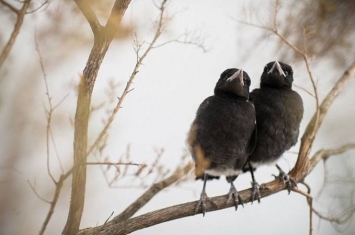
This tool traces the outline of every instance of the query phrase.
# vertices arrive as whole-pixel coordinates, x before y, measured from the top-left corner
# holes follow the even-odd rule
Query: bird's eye
[[[285,70],[284,72],[286,77],[287,75],[288,77],[289,72],[288,74],[288,71]]]

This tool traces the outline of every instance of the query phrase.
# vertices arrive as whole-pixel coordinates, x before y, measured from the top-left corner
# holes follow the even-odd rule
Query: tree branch
[[[48,203],[50,203],[50,207],[45,219],[40,230],[39,235],[43,235],[52,216],[54,212],[54,210],[57,204],[62,187],[65,180],[70,176],[72,171],[71,170],[66,173],[67,174],[62,174],[59,179],[58,182],[55,182],[55,187],[56,185],[54,196],[53,194],[53,199]]]
[[[119,98],[115,108],[114,109],[111,115],[106,123],[104,127],[94,142],[89,148],[87,154],[88,155],[96,148],[109,128],[122,105],[122,104],[125,99],[127,95],[131,90],[130,86],[131,86],[136,76],[139,71],[138,70],[149,53],[153,48],[153,47],[157,40],[160,36],[162,32],[163,24],[163,19],[166,1],[166,0],[162,3],[162,6],[158,21],[158,26],[155,32],[155,34],[152,41],[144,52],[142,56],[139,56],[140,49],[140,45],[136,51],[137,61],[124,90]]]
[[[320,150],[316,153],[313,156],[310,160],[309,168],[309,172],[311,172],[314,168],[319,162],[319,161],[328,159],[331,156],[340,154],[349,150],[355,148],[355,143],[348,143],[350,144],[346,144],[338,148]]]
[[[116,32],[115,30],[108,33],[106,27],[104,33],[99,32],[96,30],[97,24],[96,15],[93,19],[91,9],[84,6],[82,1],[77,1],[79,9],[84,10],[83,14],[88,20],[94,32],[94,44],[83,72],[83,75],[80,80],[76,112],[74,126],[74,162],[72,183],[71,198],[68,217],[63,233],[65,235],[70,235],[77,234],[80,224],[84,207],[85,198],[86,176],[86,171],[87,167],[86,163],[88,147],[87,138],[88,140],[88,126],[90,114],[91,97],[97,75],[109,46]],[[118,14],[116,16],[120,19],[112,22],[112,13],[109,19],[112,23],[116,25],[115,29],[117,29],[131,0],[116,0],[112,11]]]
[[[320,155],[324,157],[328,155],[341,153],[351,148],[354,148],[354,144],[345,145],[337,149],[327,150],[321,150],[312,158],[311,163],[308,159],[308,150],[311,146],[313,139],[309,139],[310,134],[314,134],[319,128],[331,104],[347,83],[355,74],[355,60],[339,79],[332,89],[320,105],[319,120],[316,127],[314,126],[316,122],[315,114],[311,120],[302,139],[298,161],[303,161],[303,165],[294,167],[291,172],[296,181],[299,181],[305,178],[313,169],[312,164],[316,164],[321,159]],[[85,229],[79,233],[83,235],[100,234],[127,234],[137,230],[152,226],[161,223],[185,217],[194,215],[194,211],[196,202],[190,202],[188,203],[182,204],[147,213],[143,215],[117,223],[111,221],[103,226]],[[269,190],[261,190],[261,197],[269,196],[283,190],[285,186],[282,182],[275,180],[264,185]],[[218,208],[214,208],[212,204],[207,204],[207,211],[221,210],[233,206],[233,202],[226,204],[226,195],[215,197],[211,199],[218,204]],[[250,202],[251,189],[240,191],[240,195],[244,204]],[[311,128],[313,133],[310,132]]]
[[[319,108],[319,116],[317,111],[313,116],[308,125],[301,139],[301,144],[298,158],[295,167],[291,170],[290,175],[295,178],[299,180],[306,176],[305,172],[310,172],[309,156],[313,142],[318,131],[330,107],[336,98],[350,80],[352,78],[355,76],[355,59],[349,67],[338,80],[330,91],[324,99]]]
[[[126,234],[158,224],[185,217],[195,215],[194,211],[197,201],[182,204],[162,209],[147,213],[146,214],[129,219],[132,215],[142,207],[141,203],[146,203],[152,198],[147,195],[152,195],[155,186],[152,187],[118,216],[117,216],[111,221],[101,226],[85,229],[79,232],[80,235],[91,235],[95,234],[116,235]],[[303,172],[306,174],[302,178],[309,174],[315,165],[321,160],[336,154],[339,154],[355,147],[355,143],[351,143],[335,149],[321,150],[317,152],[311,160],[311,167],[309,172]],[[261,189],[261,197],[263,198],[277,193],[284,189],[285,185],[281,182],[276,180],[265,184],[265,187]],[[207,204],[207,211],[212,211],[225,209],[234,206],[233,201],[226,204],[227,196],[225,195],[210,198],[219,206],[216,208],[210,203]],[[243,202],[245,204],[250,202],[251,193],[251,189],[247,189],[239,192]],[[311,204],[312,200],[311,195],[295,188],[294,191],[307,197],[307,199]],[[312,218],[310,213],[310,223],[309,234],[312,234]],[[315,213],[314,207],[310,207],[310,212]],[[186,166],[184,169],[185,173],[189,171]],[[337,221],[341,219],[332,218],[332,221]],[[319,216],[323,216],[320,218],[328,218],[316,213]],[[157,184],[161,184],[166,180],[164,180]],[[346,220],[349,216],[346,216],[346,218],[340,221]],[[172,176],[166,179],[172,178],[175,174],[172,175]],[[202,212],[199,210],[198,214]]]
[[[112,220],[112,223],[118,223],[126,220],[130,218],[140,209],[146,204],[157,194],[162,190],[168,187],[176,182],[186,175],[193,169],[194,165],[190,162],[185,167],[176,169],[176,171],[169,177],[163,180],[152,185],[145,193],[129,206],[121,213]]]
[[[95,14],[91,8],[90,4],[88,1],[82,0],[75,0],[76,3],[78,7],[81,11],[88,22],[94,34],[95,35],[99,33],[102,27],[99,22],[98,19]]]
[[[80,231],[79,235],[92,235],[97,234],[114,235],[112,234],[119,235],[128,234],[135,231],[155,225],[173,220],[195,215],[195,208],[197,201],[196,201],[186,203],[169,207],[144,214],[122,222],[118,223],[109,222],[102,226],[92,228],[88,228]],[[234,202],[232,201],[226,203],[227,199],[227,195],[218,196],[210,198],[217,204],[218,208],[214,207],[215,206],[209,202],[206,206],[206,211],[213,211],[225,209],[230,207],[234,207]],[[261,197],[263,198],[279,192],[285,188],[283,182],[276,180],[265,184],[266,190],[261,189]],[[239,194],[244,204],[249,203],[251,196],[251,189],[247,189],[239,192]],[[200,209],[197,214],[203,213]]]
[[[0,69],[8,56],[12,48],[19,33],[21,26],[22,26],[24,17],[29,6],[31,0],[25,0],[21,9],[19,10],[16,9],[6,2],[2,0],[1,3],[2,3],[11,9],[12,11],[16,13],[17,17],[17,19],[12,33],[9,39],[4,48],[0,54]]]
[[[1,3],[7,7],[16,14],[18,15],[19,14],[19,10],[6,1],[4,0],[0,0]]]

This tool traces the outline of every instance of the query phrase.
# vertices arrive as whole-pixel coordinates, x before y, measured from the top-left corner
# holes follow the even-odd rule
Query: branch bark
[[[85,198],[86,174],[87,145],[89,116],[90,112],[91,96],[98,72],[109,46],[112,41],[131,0],[116,0],[106,27],[102,28],[98,22],[97,18],[86,1],[77,0],[76,3],[81,10],[88,21],[94,33],[94,44],[90,54],[79,85],[79,92],[78,96],[74,127],[74,164],[72,182],[71,198],[68,217],[63,233],[63,234],[68,235],[77,234],[80,224],[84,206]]]
[[[78,234],[83,235],[92,235],[97,234],[114,235],[112,234],[118,235],[129,234],[129,233],[155,225],[169,221],[195,215],[195,208],[197,201],[196,201],[186,203],[169,207],[151,212],[117,223],[111,221],[105,225],[92,228],[88,228],[83,230]],[[210,203],[207,204],[206,209],[208,211],[212,211],[225,209],[230,207],[234,207],[234,202],[230,201],[231,202],[226,203],[227,199],[227,195],[218,196],[210,198],[217,204],[218,208],[214,207],[214,205]],[[267,190],[261,190],[261,197],[266,197],[281,191],[284,187],[283,183],[279,181],[273,181],[264,185]],[[244,204],[249,203],[251,196],[251,189],[247,189],[239,192],[239,194],[241,197]],[[203,213],[200,209],[197,214]]]
[[[18,10],[6,2],[5,1],[1,1],[4,5],[8,7],[17,15],[17,19],[12,33],[9,39],[4,48],[0,54],[0,68],[2,67],[4,62],[8,56],[15,42],[20,30],[23,23],[23,20],[27,10],[30,4],[30,0],[25,0],[21,9],[19,10]]]
[[[298,181],[306,176],[310,172],[309,156],[312,146],[313,142],[318,131],[330,107],[333,103],[336,98],[345,87],[348,83],[355,75],[355,59],[349,67],[338,80],[330,91],[324,99],[319,108],[319,113],[318,111],[314,114],[307,127],[301,139],[301,144],[297,161],[295,167],[291,170],[290,175]]]

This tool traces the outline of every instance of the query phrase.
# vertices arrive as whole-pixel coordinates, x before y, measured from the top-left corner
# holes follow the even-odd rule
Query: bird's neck
[[[261,83],[260,86],[260,88],[268,88],[272,89],[285,90],[291,90],[292,88],[291,86],[283,85],[285,84],[281,85],[278,85],[266,83]]]
[[[233,93],[229,92],[225,92],[215,91],[215,96],[222,98],[231,99],[237,99],[244,100],[248,100],[249,97],[246,97],[246,96]]]

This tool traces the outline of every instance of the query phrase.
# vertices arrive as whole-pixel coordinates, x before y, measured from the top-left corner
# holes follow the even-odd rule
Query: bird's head
[[[215,95],[220,96],[241,97],[247,99],[249,98],[249,89],[251,82],[250,78],[247,73],[240,69],[235,68],[231,68],[224,71],[220,76],[215,88]]]
[[[290,88],[292,87],[293,77],[293,71],[291,66],[282,62],[275,61],[268,63],[264,68],[264,70],[261,76],[261,81],[260,86],[263,87],[270,87],[279,89],[284,88]]]

